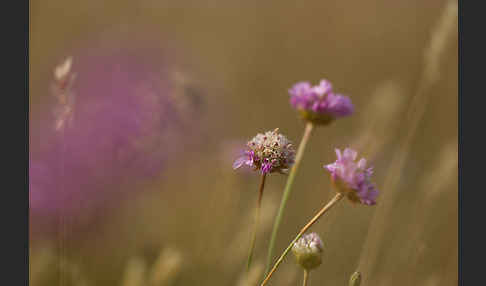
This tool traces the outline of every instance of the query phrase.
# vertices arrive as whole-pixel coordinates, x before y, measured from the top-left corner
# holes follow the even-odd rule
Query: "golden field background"
[[[333,195],[328,176],[321,166],[335,160],[334,148],[354,147],[375,165],[374,180],[381,192],[377,206],[355,206],[344,200],[311,229],[322,237],[326,248],[322,265],[311,273],[309,285],[346,285],[350,275],[356,270],[362,271],[364,286],[409,285],[457,285],[458,248],[457,103],[458,78],[457,18],[450,16],[441,19],[448,1],[439,0],[423,1],[337,1],[186,1],[111,1],[35,0],[30,2],[30,110],[43,105],[53,67],[74,49],[112,34],[124,36],[142,35],[161,45],[177,50],[177,57],[204,90],[206,128],[203,141],[182,160],[170,164],[157,178],[139,186],[148,190],[122,202],[102,218],[101,222],[64,242],[63,259],[59,255],[59,240],[49,236],[30,236],[30,285],[258,285],[245,279],[245,264],[259,179],[257,175],[232,170],[228,142],[245,142],[257,133],[277,128],[297,145],[303,132],[303,123],[289,105],[287,89],[297,81],[306,80],[316,83],[322,78],[328,78],[340,92],[351,97],[356,108],[354,115],[317,129],[310,140],[289,201],[276,245],[276,254],[281,253],[303,224]],[[260,279],[274,216],[285,184],[284,175],[270,175],[263,199],[263,218],[258,236],[254,267],[250,275]],[[302,274],[290,255],[269,285],[299,285]]]

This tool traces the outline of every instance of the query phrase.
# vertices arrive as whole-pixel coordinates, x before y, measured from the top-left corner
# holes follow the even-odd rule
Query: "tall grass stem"
[[[269,245],[265,270],[264,275],[267,275],[270,268],[272,262],[273,252],[278,231],[282,218],[285,207],[291,192],[294,180],[305,150],[306,146],[308,142],[314,126],[311,122],[307,122],[305,129],[304,134],[298,147],[294,164],[290,171],[289,177],[288,177],[280,205],[274,224]]]
[[[408,159],[412,144],[415,138],[432,96],[430,90],[440,79],[440,66],[443,59],[443,55],[450,42],[457,28],[457,11],[458,7],[456,1],[448,1],[435,29],[432,33],[430,41],[425,51],[424,67],[418,85],[417,90],[408,107],[407,113],[403,124],[405,132],[404,136],[399,142],[390,164],[389,170],[384,180],[382,191],[381,202],[374,212],[365,241],[362,248],[358,268],[363,270],[367,274],[363,279],[363,284],[375,284],[371,281],[379,252],[378,250],[387,231],[387,222],[394,205],[396,198],[400,192],[396,191],[400,181],[402,172]]]

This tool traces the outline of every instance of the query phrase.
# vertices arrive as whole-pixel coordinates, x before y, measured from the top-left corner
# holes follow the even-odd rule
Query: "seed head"
[[[234,161],[233,168],[237,169],[244,165],[250,166],[255,170],[261,170],[262,173],[271,173],[273,172],[286,173],[294,162],[295,151],[290,141],[283,135],[278,133],[278,128],[273,131],[268,131],[263,134],[261,133],[257,134],[254,138],[247,143],[247,149],[243,151],[241,156]]]

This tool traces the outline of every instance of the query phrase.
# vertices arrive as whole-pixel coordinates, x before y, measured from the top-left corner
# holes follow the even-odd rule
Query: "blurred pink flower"
[[[30,210],[32,218],[54,218],[60,214],[77,217],[87,216],[97,210],[102,210],[125,194],[140,191],[133,188],[136,183],[160,175],[170,158],[180,159],[182,151],[198,140],[190,136],[200,127],[198,103],[190,104],[194,95],[180,94],[180,88],[173,79],[170,64],[156,49],[128,49],[120,48],[116,50],[91,48],[73,56],[72,61],[59,66],[55,71],[53,97],[57,101],[51,106],[55,113],[50,117],[44,117],[32,124],[30,135],[30,162],[29,166]],[[78,75],[70,87],[71,93],[62,94],[62,79],[73,70]],[[63,110],[70,110],[69,124],[61,124],[66,114]]]
[[[300,112],[302,117],[317,124],[328,124],[336,118],[348,116],[354,112],[354,107],[349,97],[334,93],[331,83],[324,79],[320,81],[319,85],[313,86],[308,82],[297,82],[289,91],[291,105]]]

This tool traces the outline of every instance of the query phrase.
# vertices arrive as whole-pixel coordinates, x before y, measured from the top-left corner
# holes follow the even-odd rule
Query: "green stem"
[[[308,277],[309,275],[309,271],[305,269],[304,270],[304,275],[303,282],[303,286],[307,286]]]
[[[294,164],[290,171],[283,194],[281,202],[274,224],[272,232],[268,250],[266,268],[264,274],[267,275],[271,264],[273,256],[273,252],[278,231],[282,218],[285,207],[288,199],[290,195],[295,176],[298,169],[301,161],[308,141],[312,132],[313,128],[313,123],[309,122],[305,125],[305,130],[296,154],[296,156]]]
[[[256,237],[258,229],[260,213],[262,196],[263,196],[264,184],[265,186],[266,173],[263,173],[261,177],[261,181],[259,189],[259,193],[257,203],[255,219],[253,235],[252,236],[250,247],[247,263],[247,272],[249,271],[252,259],[255,246]]]
[[[302,228],[298,234],[294,239],[288,246],[279,258],[268,275],[267,274],[264,280],[260,286],[264,286],[276,270],[283,260],[284,258],[291,249],[294,244],[312,225],[323,215],[333,206],[343,198],[343,194],[339,193],[338,193],[310,220],[303,228]]]

